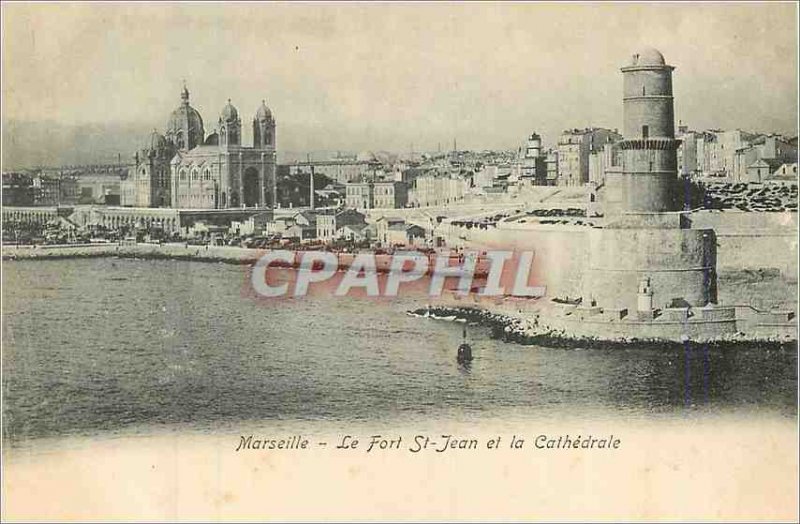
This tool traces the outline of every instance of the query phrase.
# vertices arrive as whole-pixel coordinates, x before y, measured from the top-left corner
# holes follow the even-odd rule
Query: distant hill
[[[55,122],[35,122],[10,120],[4,122],[2,136],[2,158],[4,170],[41,166],[51,166],[116,162],[121,154],[122,162],[130,161],[135,151],[145,143],[147,135],[152,130],[143,124],[102,124],[66,125]]]
[[[152,129],[145,124],[123,123],[68,125],[56,122],[8,120],[4,122],[2,136],[2,161],[4,170],[9,170],[42,166],[54,166],[117,162],[120,154],[124,164],[130,162],[136,150],[144,146],[147,138]],[[279,145],[278,158],[279,163],[302,161],[310,155],[313,160],[331,159],[338,154],[354,154],[353,152],[324,150],[308,151],[289,151],[281,150]],[[245,138],[245,144],[250,142]]]

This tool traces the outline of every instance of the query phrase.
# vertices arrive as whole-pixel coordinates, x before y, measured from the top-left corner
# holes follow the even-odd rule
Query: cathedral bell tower
[[[253,120],[253,147],[258,149],[275,148],[275,121],[270,110],[266,105],[264,99]]]
[[[224,147],[231,145],[241,145],[241,121],[239,118],[238,112],[229,99],[222,111],[219,121],[219,145]]]

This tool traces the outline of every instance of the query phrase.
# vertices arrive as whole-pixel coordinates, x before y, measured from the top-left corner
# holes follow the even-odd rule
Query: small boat
[[[471,362],[473,359],[471,346],[466,342],[466,326],[464,326],[463,331],[463,342],[458,346],[457,353],[457,362],[460,364],[465,364]]]

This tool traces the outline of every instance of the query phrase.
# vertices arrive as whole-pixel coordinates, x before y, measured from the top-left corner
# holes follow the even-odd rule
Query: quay
[[[2,246],[2,257],[4,261],[22,261],[88,258],[120,258],[150,260],[177,260],[233,264],[238,265],[252,265],[271,250],[265,249],[230,246],[196,245],[184,243],[121,243],[44,245],[30,246]],[[443,250],[425,252],[404,250],[400,251],[370,250],[362,250],[357,252],[332,251],[337,257],[339,270],[347,270],[359,254],[374,254],[377,273],[384,273],[389,271],[393,255],[412,253],[418,256],[426,256],[429,262],[428,267],[434,268],[433,258],[446,255],[451,259],[451,265],[457,265],[461,255],[453,251]],[[490,260],[478,254],[474,278],[483,278],[489,273]],[[289,249],[295,260],[288,266],[295,269],[300,267],[303,254],[313,252],[313,249],[303,250]]]

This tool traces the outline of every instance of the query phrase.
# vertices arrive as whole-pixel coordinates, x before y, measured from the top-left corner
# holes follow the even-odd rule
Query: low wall
[[[703,341],[718,339],[735,334],[737,332],[735,319],[723,320],[673,321],[636,322],[577,319],[546,319],[547,325],[553,328],[566,330],[573,336],[595,337],[604,339],[629,340],[634,338],[639,339],[653,339],[668,340],[679,342],[684,340]]]
[[[699,211],[691,214],[691,220],[694,228],[713,228],[717,237],[717,269],[722,270],[731,270],[769,268],[778,268],[784,275],[796,276],[798,272],[798,242],[797,213],[787,212],[776,213],[733,211]]]
[[[574,297],[581,296],[582,277],[586,264],[586,236],[591,229],[587,227],[536,225],[514,222],[500,222],[497,227],[485,230],[460,228],[455,227],[450,230],[446,239],[448,244],[471,249],[486,250],[490,249],[520,252],[533,250],[534,254],[530,285],[545,285],[547,296]]]

